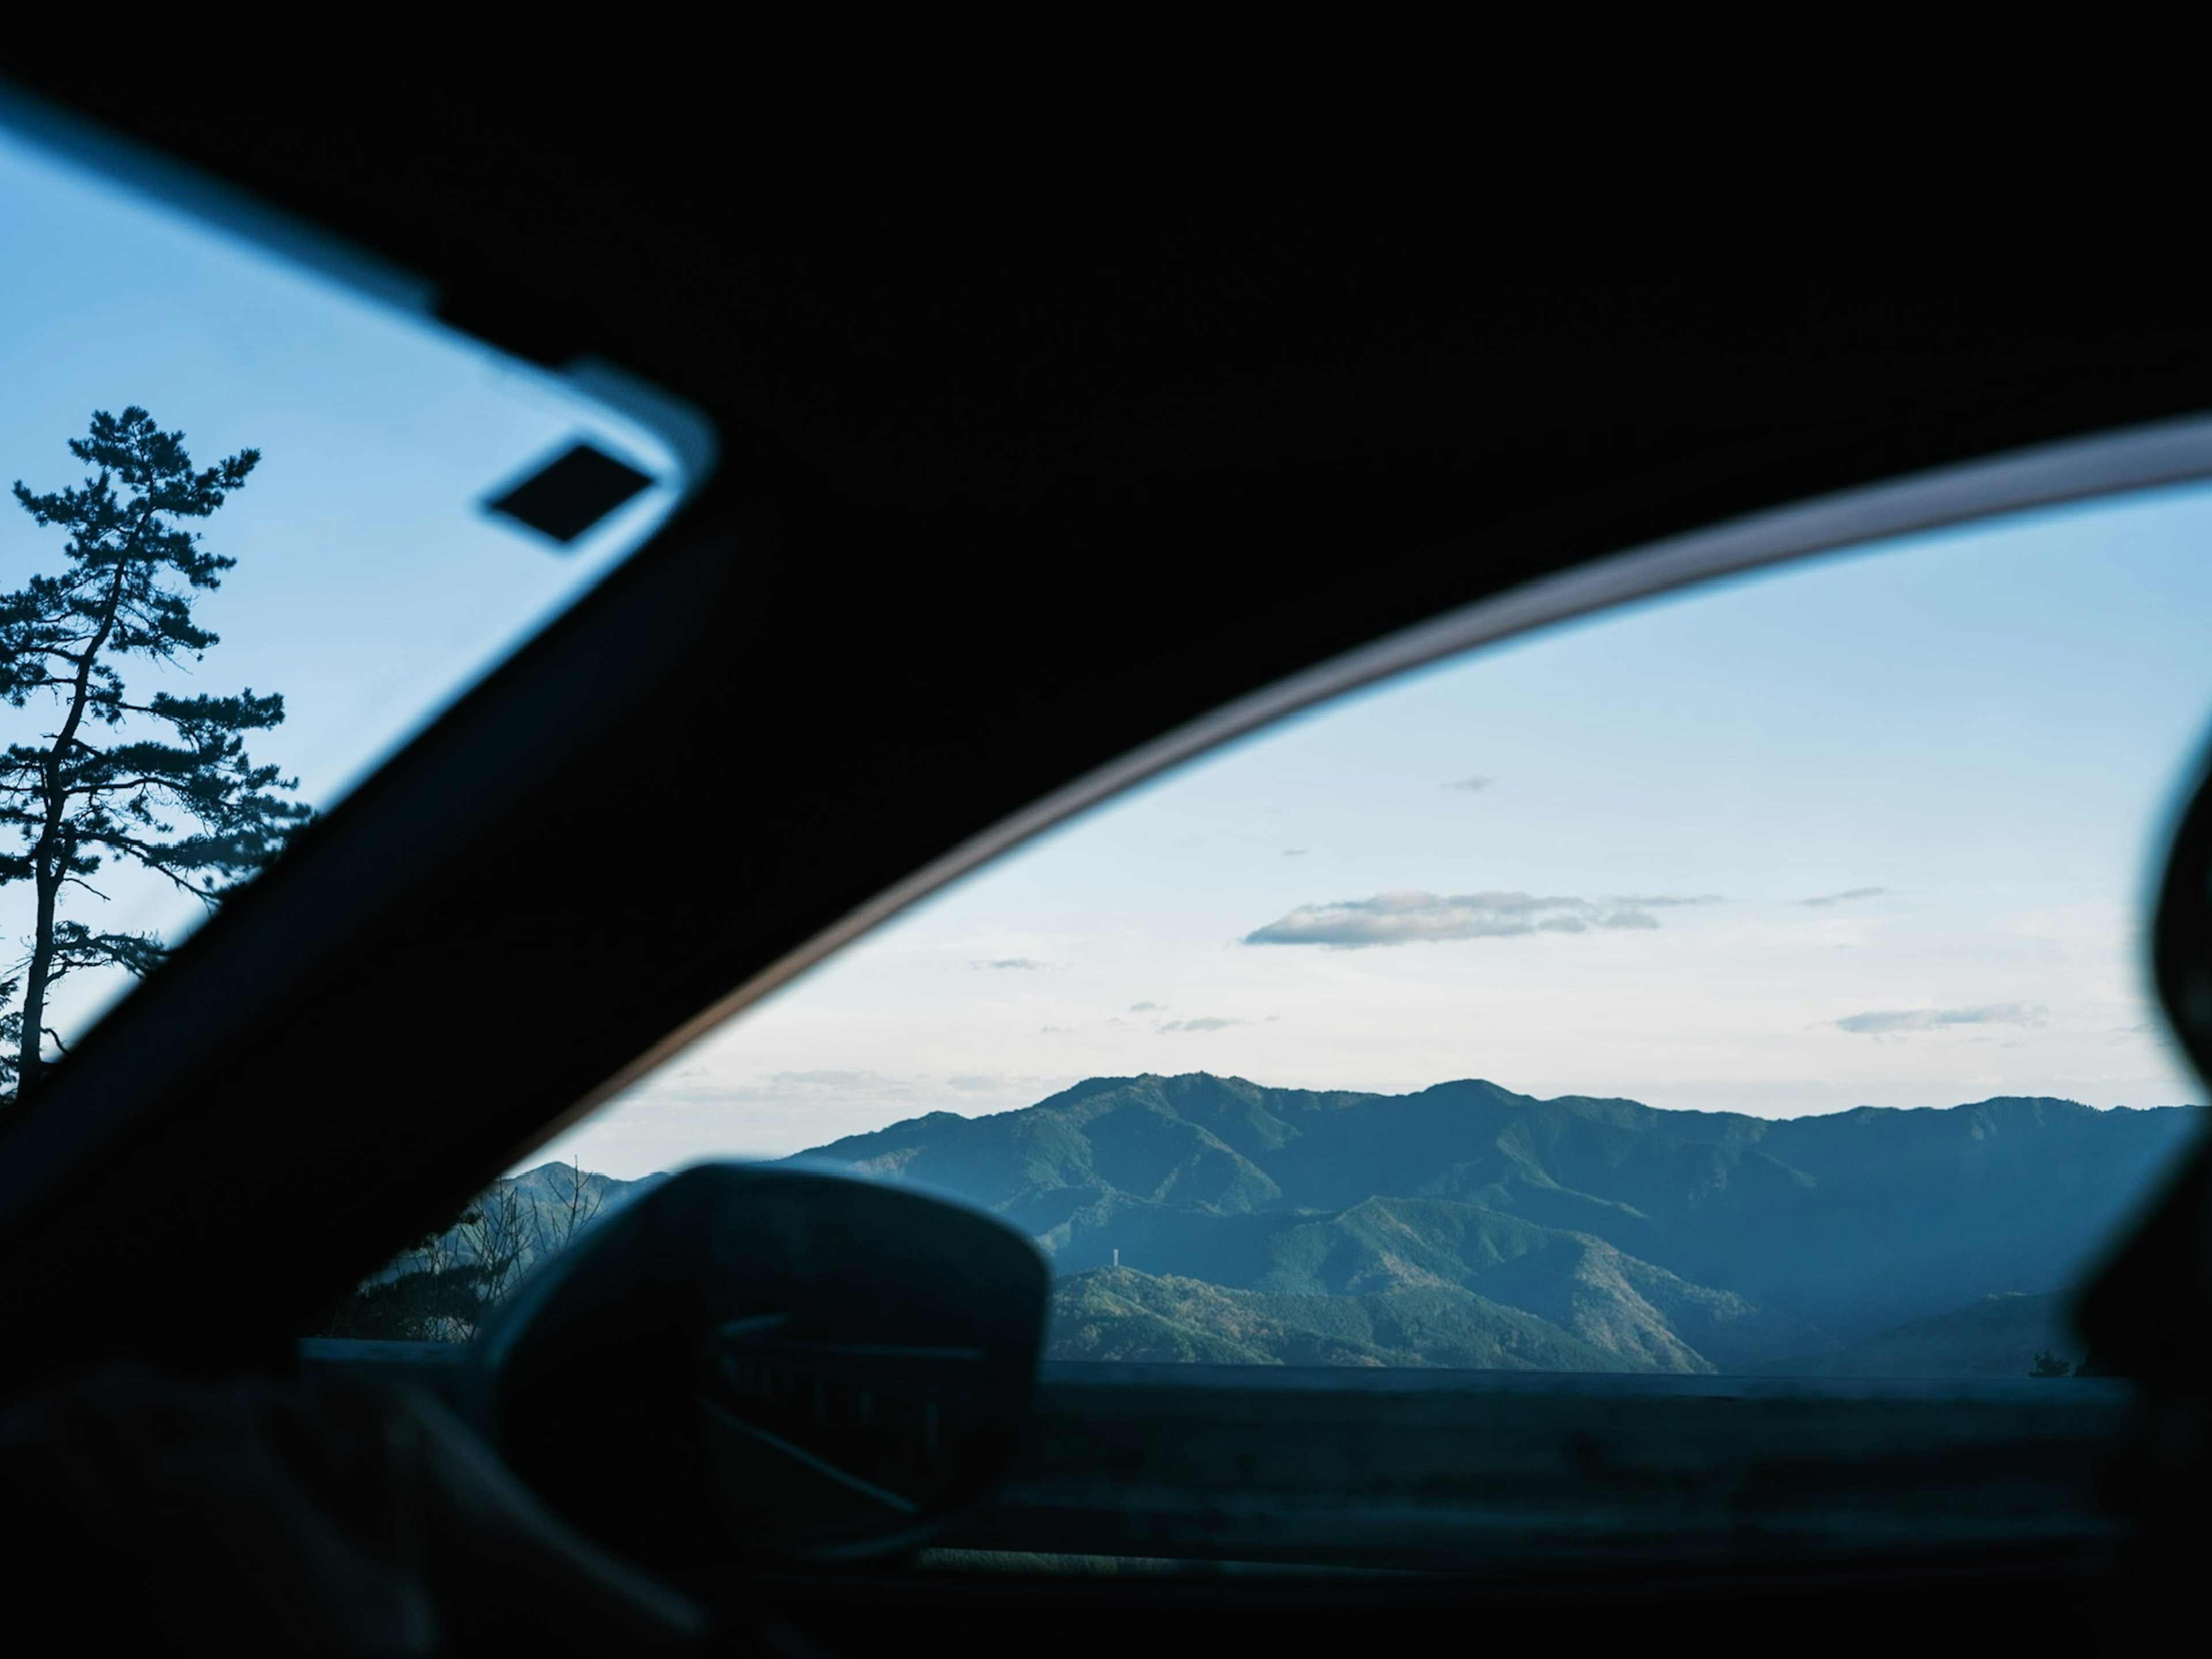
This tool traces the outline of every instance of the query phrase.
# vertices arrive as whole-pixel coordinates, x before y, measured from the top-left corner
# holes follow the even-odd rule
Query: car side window
[[[610,1201],[698,1157],[794,1158],[948,1193],[1006,1217],[1049,1253],[1058,1278],[1048,1358],[1056,1361],[1838,1376],[2062,1376],[2089,1358],[2064,1322],[2063,1292],[2201,1123],[2197,1093],[2156,1014],[2140,936],[2151,868],[2212,716],[2212,668],[2193,621],[2212,596],[2212,491],[2191,487],[2016,516],[1723,580],[1505,641],[1315,708],[1108,802],[910,908],[674,1060],[498,1188],[536,1224],[553,1194]]]

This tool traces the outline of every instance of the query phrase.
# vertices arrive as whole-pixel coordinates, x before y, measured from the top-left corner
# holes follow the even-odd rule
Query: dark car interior
[[[298,1651],[699,1650],[842,1656],[954,1642],[975,1652],[1385,1646],[1432,1639],[1946,1649],[1960,1640],[2123,1652],[2185,1638],[2212,1531],[2212,1163],[2200,1146],[2115,1248],[2076,1311],[2106,1393],[2071,1413],[1960,1391],[1796,1395],[1783,1386],[1526,1398],[1500,1386],[1313,1391],[1037,1368],[1047,1280],[1023,1238],[962,1208],[830,1178],[711,1164],[668,1182],[538,1276],[465,1359],[299,1343],[336,1297],[660,1060],[949,877],[1143,773],[1127,760],[1289,680],[1435,619],[1617,554],[1821,497],[2200,414],[2212,400],[2212,323],[2186,274],[2113,260],[2092,278],[1996,252],[1689,222],[1650,181],[1607,202],[1488,185],[1496,160],[1422,144],[1423,163],[1306,137],[1170,155],[1105,130],[1048,144],[888,112],[744,112],[720,63],[617,70],[576,107],[511,64],[356,64],[309,78],[212,62],[173,99],[79,59],[0,58],[15,115],[125,149],[198,212],[283,225],[409,285],[436,319],[534,364],[606,364],[703,415],[720,462],[649,542],[318,821],[0,1117],[0,1289],[14,1599],[49,1628]],[[2166,1018],[2199,1073],[2212,1057],[2212,795],[2182,815],[2148,938]],[[1394,1524],[1392,1505],[1508,1465],[1560,1548],[1484,1547]],[[584,452],[498,505],[560,538],[635,493],[641,477]],[[922,1547],[1182,1561],[1176,1571],[927,1571]],[[192,1264],[153,1275],[178,1195],[192,1195]],[[706,826],[721,856],[663,879],[654,853]],[[1739,1498],[1754,1490],[1777,1528],[1819,1549],[1752,1547]],[[274,1224],[269,1199],[312,1169],[321,1196]],[[1912,1518],[1969,1512],[2026,1522],[1915,1530]]]

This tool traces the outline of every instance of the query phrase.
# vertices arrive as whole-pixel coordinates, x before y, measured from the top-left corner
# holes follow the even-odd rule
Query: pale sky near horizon
[[[2163,832],[2212,726],[2212,662],[2198,621],[2212,605],[2212,489],[2193,487],[2033,515],[1796,566],[1529,636],[1323,708],[1190,765],[1047,836],[915,908],[704,1041],[544,1152],[629,1176],[714,1154],[779,1155],[936,1109],[972,1114],[1022,1107],[1086,1076],[1208,1070],[1276,1085],[1402,1091],[1474,1075],[1534,1094],[1589,1093],[1771,1115],[2039,1093],[2130,1107],[2202,1100],[2158,1028],[2137,934]],[[291,717],[252,748],[301,775],[304,797],[323,805],[637,543],[672,499],[655,489],[567,556],[478,509],[487,493],[581,435],[666,475],[673,463],[649,433],[467,340],[303,272],[0,133],[0,478],[52,489],[80,473],[63,447],[94,409],[146,404],[207,463],[244,444],[265,453],[255,480],[204,529],[240,567],[201,611],[224,641],[179,690],[283,691]],[[0,500],[0,589],[54,562],[58,540]],[[192,907],[125,878],[100,925],[184,930]],[[80,1029],[114,988],[83,982],[63,1009]],[[22,931],[19,892],[0,890],[0,936]],[[1371,579],[1359,548],[1346,548],[1342,581]],[[0,708],[12,739],[35,721]]]
[[[2158,1023],[2138,933],[2167,825],[2212,726],[2212,490],[2194,487],[2033,514],[1740,579],[1494,647],[1323,708],[1198,762],[1039,840],[884,927],[701,1043],[544,1153],[630,1176],[709,1154],[781,1154],[937,1109],[971,1115],[1024,1106],[1086,1076],[1209,1071],[1282,1086],[1400,1091],[1473,1075],[1529,1093],[1622,1095],[1655,1105],[1789,1115],[1860,1106],[1939,1107],[2009,1093],[2138,1107],[2203,1100]]]

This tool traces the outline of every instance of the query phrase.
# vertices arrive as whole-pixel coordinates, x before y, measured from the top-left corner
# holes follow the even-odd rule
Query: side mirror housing
[[[684,1170],[586,1234],[527,1281],[474,1346],[471,1392],[476,1419],[514,1468],[576,1526],[635,1559],[694,1584],[745,1561],[824,1561],[894,1553],[917,1546],[988,1493],[1010,1469],[1028,1407],[1043,1333],[1050,1278],[1042,1257],[1024,1236],[988,1215],[917,1193],[843,1176],[716,1163]]]

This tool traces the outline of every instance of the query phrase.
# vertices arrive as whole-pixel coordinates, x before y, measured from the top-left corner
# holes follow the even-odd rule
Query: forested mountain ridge
[[[1993,1294],[2060,1289],[2122,1221],[2203,1120],[2199,1108],[2101,1110],[2054,1098],[2002,1098],[1941,1109],[1868,1109],[1797,1120],[1655,1109],[1624,1099],[1536,1098],[1472,1079],[1401,1096],[1285,1090],[1196,1073],[1090,1080],[1024,1109],[969,1120],[939,1113],[818,1147],[801,1158],[931,1187],[997,1212],[1037,1239],[1061,1272],[1061,1347],[1079,1306],[1092,1333],[1188,1327],[1166,1346],[1199,1343],[1206,1319],[1244,1321],[1403,1355],[1405,1342],[1354,1334],[1346,1310],[1273,1298],[1465,1296],[1477,1325],[1498,1309],[1540,1319],[1558,1354],[1594,1350],[1635,1370],[1753,1370],[1843,1348],[1908,1322],[1948,1316]],[[1137,1273],[1117,1288],[1073,1278],[1115,1262]],[[1248,1298],[1227,1303],[1159,1286],[1187,1280]],[[1443,1346],[1472,1353],[1494,1338],[1456,1328]]]

